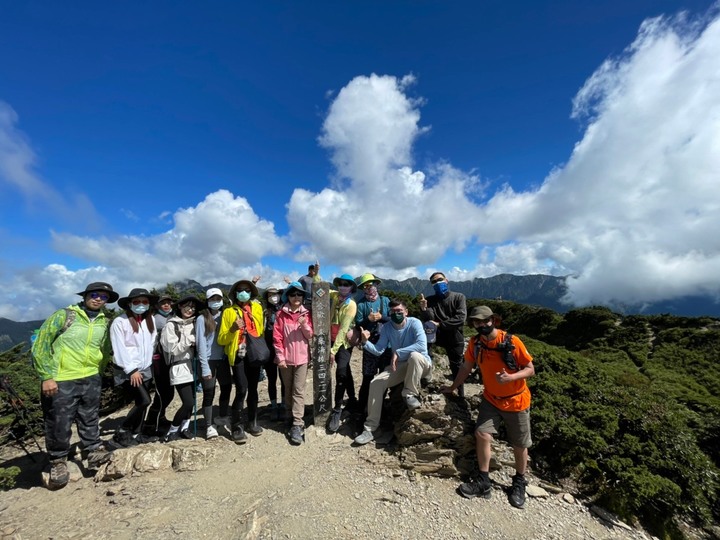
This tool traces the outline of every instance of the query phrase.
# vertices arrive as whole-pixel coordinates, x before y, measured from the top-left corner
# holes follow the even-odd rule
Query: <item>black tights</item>
[[[257,407],[259,399],[258,392],[258,387],[261,365],[252,366],[244,360],[236,360],[235,366],[232,366],[233,377],[236,387],[236,391],[235,398],[232,405],[234,425],[240,423],[240,416],[243,406],[243,402],[247,395],[247,422],[251,424],[255,424],[257,419]]]
[[[352,346],[349,350],[342,346],[335,355],[336,371],[335,399],[334,401],[336,410],[340,410],[345,393],[347,393],[349,403],[356,402],[354,383],[350,363],[352,351]]]
[[[132,392],[134,399],[134,405],[128,413],[120,428],[134,433],[138,433],[141,427],[144,417],[146,411],[151,402],[150,391],[152,379],[144,380],[141,385],[137,387],[133,387],[129,380],[123,383],[127,391]]]
[[[183,421],[189,419],[193,410],[195,403],[195,389],[196,385],[192,382],[178,384],[174,386],[180,398],[182,403],[174,415],[172,422],[172,427],[180,427]]]

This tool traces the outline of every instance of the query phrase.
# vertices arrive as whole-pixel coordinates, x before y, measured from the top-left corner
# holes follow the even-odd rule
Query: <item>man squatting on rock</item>
[[[503,359],[504,351],[496,349],[505,342],[506,332],[497,328],[502,319],[486,306],[476,306],[471,313],[468,321],[478,333],[470,339],[465,355],[465,361],[452,385],[440,390],[445,393],[452,393],[462,384],[477,364],[481,372],[484,388],[475,429],[476,449],[480,475],[478,480],[459,485],[459,493],[468,498],[479,497],[490,498],[492,489],[489,474],[492,440],[502,420],[505,425],[510,443],[514,453],[516,473],[512,480],[512,485],[508,495],[510,504],[517,508],[523,508],[525,502],[526,472],[528,457],[528,448],[532,445],[529,413],[531,394],[525,380],[535,374],[533,359],[520,339],[512,334],[512,356],[515,361],[515,369],[511,369]]]

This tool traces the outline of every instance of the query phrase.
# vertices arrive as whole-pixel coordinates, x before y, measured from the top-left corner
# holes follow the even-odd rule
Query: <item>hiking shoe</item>
[[[256,423],[250,423],[245,425],[245,430],[248,434],[249,433],[254,436],[260,436],[263,432],[263,428]]]
[[[142,433],[140,433],[134,437],[135,441],[139,444],[153,443],[157,442],[161,439],[157,436],[153,435],[149,435]]]
[[[232,433],[232,437],[233,441],[237,444],[245,444],[247,441],[247,435],[242,427],[238,425],[233,429]]]
[[[327,429],[331,432],[336,432],[339,430],[341,423],[341,417],[342,411],[334,409],[331,413],[328,423]]]
[[[172,432],[168,432],[162,440],[162,442],[166,443],[176,441],[180,439],[181,435],[179,430],[177,430]]]
[[[471,499],[469,498],[481,497],[487,499],[491,498],[492,488],[491,484],[489,482],[477,481],[472,481],[461,484],[458,488],[459,493],[466,498]]]
[[[363,432],[354,439],[354,443],[360,445],[364,445],[369,443],[374,440],[374,435],[372,431],[368,430],[364,430]]]
[[[301,445],[303,442],[303,430],[302,426],[294,425],[290,430],[289,435],[290,443],[294,445]]]
[[[112,440],[113,444],[119,447],[124,448],[128,448],[136,446],[140,443],[135,439],[130,431],[120,430],[114,434]]]
[[[512,484],[508,494],[508,498],[510,503],[513,507],[521,509],[524,508],[526,497],[526,492],[527,480],[521,475],[517,474],[512,477]]]
[[[189,430],[190,429],[180,430],[180,435],[183,439],[192,440],[196,437],[195,436],[194,433]]]
[[[68,484],[70,477],[69,471],[67,465],[66,458],[52,462],[49,478],[49,489],[60,489],[64,487]]]
[[[218,432],[216,428],[211,425],[206,428],[206,440],[207,440],[218,437]]]
[[[231,424],[230,417],[226,415],[227,416],[218,416],[214,418],[213,422],[216,426],[220,426],[224,427],[229,428]]]
[[[90,469],[97,469],[102,465],[110,461],[112,457],[112,452],[101,448],[89,451],[87,455],[87,467]]]
[[[411,395],[407,395],[405,398],[405,402],[408,409],[412,411],[417,409],[421,407],[421,403],[416,396]]]

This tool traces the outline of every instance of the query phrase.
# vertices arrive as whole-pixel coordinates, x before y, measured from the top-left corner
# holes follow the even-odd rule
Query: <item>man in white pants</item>
[[[383,325],[380,331],[379,340],[374,344],[368,340],[370,333],[363,330],[362,338],[364,350],[380,357],[388,346],[393,351],[391,363],[384,371],[374,377],[370,385],[368,405],[368,414],[364,426],[364,431],[353,441],[362,446],[374,440],[374,433],[379,427],[385,390],[400,383],[404,383],[402,395],[409,410],[413,410],[422,406],[419,398],[422,379],[432,377],[432,362],[427,349],[427,339],[422,323],[418,318],[408,317],[407,307],[401,300],[393,300],[389,302],[390,322]]]

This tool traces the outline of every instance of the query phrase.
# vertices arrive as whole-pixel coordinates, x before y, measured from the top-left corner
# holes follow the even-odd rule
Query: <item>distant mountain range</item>
[[[560,302],[567,289],[564,277],[545,275],[529,275],[519,276],[508,274],[502,274],[488,278],[476,278],[470,281],[451,282],[450,289],[462,293],[469,299],[483,299],[506,300],[524,304],[541,306],[562,313],[567,311],[573,307]],[[720,305],[710,297],[690,296],[675,300],[643,305],[635,304],[609,307],[615,311],[628,314],[660,314],[665,313],[690,317],[705,316],[720,317]],[[6,350],[21,342],[28,342],[33,331],[41,325],[42,321],[16,322],[6,319],[0,318],[0,351]],[[381,278],[382,282],[381,288],[408,294],[412,296],[433,294],[432,288],[427,279],[412,278],[401,281]],[[187,280],[172,283],[171,287],[180,294],[191,293],[203,294],[208,287],[218,287],[227,291],[231,284],[215,283],[204,285],[193,280]]]

